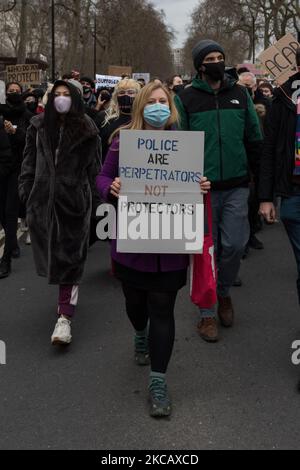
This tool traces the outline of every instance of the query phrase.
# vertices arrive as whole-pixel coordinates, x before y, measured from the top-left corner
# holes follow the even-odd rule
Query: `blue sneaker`
[[[150,414],[150,416],[155,417],[167,417],[171,415],[172,409],[171,401],[169,396],[165,379],[158,377],[152,377],[150,382],[149,389]]]

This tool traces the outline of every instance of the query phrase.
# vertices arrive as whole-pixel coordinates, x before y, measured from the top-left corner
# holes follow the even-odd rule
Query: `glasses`
[[[124,95],[132,96],[136,95],[137,91],[133,89],[130,89],[126,90],[122,90],[118,91],[118,96],[126,96]]]

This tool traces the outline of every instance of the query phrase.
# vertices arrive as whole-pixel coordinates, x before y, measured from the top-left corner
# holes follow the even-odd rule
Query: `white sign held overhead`
[[[96,75],[96,89],[101,88],[113,88],[121,81],[121,77],[112,76],[108,75]]]
[[[132,78],[137,81],[137,80],[142,79],[144,79],[146,84],[148,84],[150,81],[150,74],[148,73],[133,73]]]
[[[1,80],[0,81],[0,104],[5,104],[6,102],[6,95],[5,82]]]

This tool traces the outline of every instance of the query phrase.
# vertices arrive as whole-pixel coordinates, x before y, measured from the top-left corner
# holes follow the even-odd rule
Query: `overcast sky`
[[[199,5],[199,0],[151,0],[151,1],[157,9],[165,11],[167,23],[171,26],[176,30],[175,38],[174,47],[181,47],[186,38],[186,26],[189,22],[190,18],[190,14],[193,10],[195,6]]]

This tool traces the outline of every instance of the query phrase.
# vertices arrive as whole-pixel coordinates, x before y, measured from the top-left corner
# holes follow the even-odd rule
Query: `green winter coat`
[[[197,77],[192,81],[192,86],[188,87],[175,98],[175,103],[180,115],[180,126],[182,130],[205,131],[205,143],[204,174],[213,184],[213,189],[225,189],[245,185],[249,180],[249,164],[253,173],[257,173],[262,146],[262,136],[259,121],[251,98],[246,88],[238,85],[235,80],[226,78],[221,88],[217,91],[212,90],[208,83]]]

